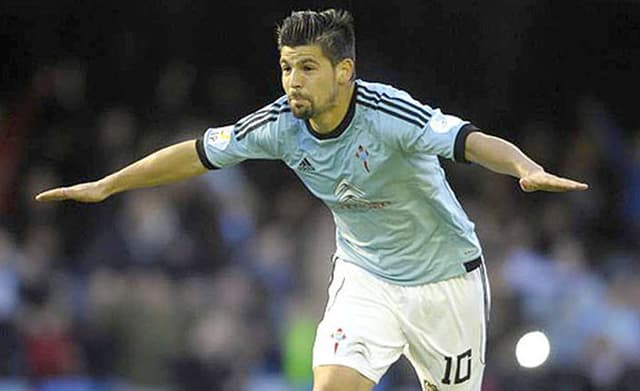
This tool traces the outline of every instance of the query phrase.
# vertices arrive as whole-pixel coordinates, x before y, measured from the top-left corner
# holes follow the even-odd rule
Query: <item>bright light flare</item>
[[[525,334],[517,341],[515,352],[517,360],[520,366],[527,368],[534,368],[543,364],[548,358],[550,351],[550,346],[549,341],[546,335],[540,331],[533,331]]]

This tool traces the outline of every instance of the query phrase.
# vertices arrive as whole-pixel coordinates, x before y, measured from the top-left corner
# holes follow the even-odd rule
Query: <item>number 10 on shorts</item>
[[[470,349],[454,358],[450,356],[445,356],[445,372],[441,382],[448,385],[452,383],[452,373],[454,369],[454,360],[455,362],[455,378],[453,384],[460,384],[470,379],[471,375],[471,358],[472,350]]]

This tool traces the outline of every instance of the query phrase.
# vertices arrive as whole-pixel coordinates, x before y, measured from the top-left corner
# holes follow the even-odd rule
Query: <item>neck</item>
[[[339,88],[336,97],[335,105],[323,113],[309,119],[309,123],[314,131],[320,134],[326,134],[331,132],[336,129],[348,112],[353,93],[354,93],[355,83],[351,82],[347,87]]]

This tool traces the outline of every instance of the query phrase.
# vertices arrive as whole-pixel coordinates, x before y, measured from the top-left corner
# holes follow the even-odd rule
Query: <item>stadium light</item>
[[[548,358],[550,351],[550,345],[547,337],[542,331],[532,331],[525,334],[520,338],[516,345],[515,354],[519,365],[526,368],[534,368],[543,364]]]

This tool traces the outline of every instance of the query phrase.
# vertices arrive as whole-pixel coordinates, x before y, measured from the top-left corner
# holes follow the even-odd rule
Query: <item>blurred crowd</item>
[[[144,118],[123,105],[90,112],[86,104],[85,73],[77,63],[63,62],[38,74],[20,100],[2,110],[2,220],[0,242],[0,385],[18,390],[29,389],[254,390],[305,390],[310,383],[310,352],[317,321],[321,317],[334,242],[331,216],[279,162],[249,162],[168,187],[129,192],[95,205],[66,203],[37,204],[32,197],[44,188],[97,178],[171,142],[197,137],[215,118],[183,115],[191,69],[185,64],[171,64],[161,76],[155,95],[154,118]],[[541,385],[563,383],[561,390],[631,390],[640,375],[640,290],[637,237],[640,232],[640,136],[620,129],[604,103],[590,96],[575,106],[577,122],[567,139],[556,138],[553,122],[525,122],[515,141],[547,168],[589,182],[589,192],[572,194],[521,194],[514,179],[485,172],[481,169],[443,162],[454,188],[477,227],[484,246],[493,298],[486,380],[486,391],[544,389]],[[552,351],[549,363],[536,371],[518,368],[513,352],[516,340],[528,330],[543,330],[550,338]],[[381,383],[379,390],[418,390],[417,382],[406,362],[399,362]],[[239,77],[229,76],[225,83],[241,82]]]
[[[334,243],[334,224],[328,210],[310,195],[280,162],[252,161],[171,186],[117,195],[99,204],[35,203],[32,196],[47,188],[96,179],[166,145],[200,136],[207,127],[232,123],[240,108],[255,109],[249,86],[241,73],[219,69],[203,78],[202,69],[180,59],[169,60],[158,74],[143,77],[155,79],[154,88],[133,99],[98,96],[87,62],[70,56],[36,69],[27,82],[11,99],[0,99],[0,390],[101,390],[166,391],[197,390],[308,391],[311,379],[311,351],[316,325],[322,315]],[[483,246],[493,294],[484,391],[533,390],[636,390],[640,380],[640,123],[627,129],[602,98],[586,94],[565,107],[565,121],[537,116],[523,117],[514,128],[486,130],[511,139],[548,170],[590,183],[589,192],[570,194],[523,194],[513,178],[497,175],[477,167],[443,162],[452,186],[476,226]],[[549,362],[536,369],[519,368],[514,353],[517,338],[531,330],[544,330],[551,342]],[[418,391],[418,381],[404,359],[392,368],[375,390]],[[123,35],[121,53],[127,54],[127,37]]]

